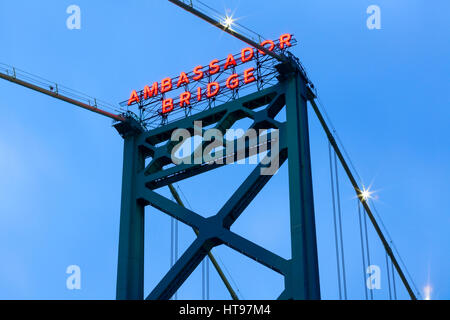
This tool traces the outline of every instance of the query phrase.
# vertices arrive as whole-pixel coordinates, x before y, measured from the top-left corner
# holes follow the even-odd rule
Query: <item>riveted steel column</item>
[[[145,162],[143,155],[138,149],[136,143],[138,133],[134,133],[124,136],[124,152],[121,205],[120,224],[119,242],[118,265],[116,295],[116,299],[126,299],[135,300],[144,298],[143,286],[144,281],[144,205],[137,202],[136,195],[137,182],[136,178],[138,171],[143,170]]]
[[[300,74],[296,73],[286,81],[287,86],[286,95],[287,138],[288,148],[289,184],[290,209],[291,245],[292,254],[289,273],[285,276],[285,291],[283,295],[283,299],[320,299],[320,292],[316,236],[312,181],[309,136],[306,90],[306,83]]]

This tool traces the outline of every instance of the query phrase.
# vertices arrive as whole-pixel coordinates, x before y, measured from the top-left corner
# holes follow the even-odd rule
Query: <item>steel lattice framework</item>
[[[233,57],[236,61],[236,65],[227,69],[222,69],[214,75],[210,75],[208,71],[209,66],[205,66],[200,70],[206,75],[203,79],[186,84],[178,88],[174,88],[164,93],[159,92],[154,96],[148,99],[144,99],[144,90],[137,91],[140,101],[128,107],[128,100],[120,102],[121,107],[138,115],[146,129],[153,129],[188,116],[223,104],[257,90],[261,90],[277,83],[278,72],[276,68],[278,61],[273,57],[256,50],[254,52],[254,59],[250,62],[243,63],[241,60],[241,53],[234,54]],[[190,106],[174,110],[168,114],[161,113],[161,102],[169,95],[173,96],[183,91],[187,91],[195,93],[198,88],[205,88],[207,84],[216,81],[220,84],[220,90],[217,96],[211,99],[203,99],[199,101],[191,99]],[[225,83],[227,77],[237,73],[248,67],[254,67],[257,81],[248,84],[244,84],[233,90],[227,89]],[[275,40],[273,52],[277,54],[288,54],[287,48],[281,49],[279,47],[280,40]],[[226,58],[217,61],[219,66],[224,66],[226,62]],[[293,36],[290,42],[292,47],[297,44],[297,40]],[[196,75],[192,72],[188,72],[187,76],[190,80]],[[179,76],[171,78],[172,83],[177,83],[180,77]],[[178,105],[180,101],[178,96],[174,101],[174,104]]]
[[[148,299],[170,299],[213,247],[225,245],[283,275],[285,280],[285,290],[280,294],[279,299],[320,299],[318,265],[311,170],[307,109],[307,102],[313,94],[305,76],[294,59],[278,65],[278,84],[151,130],[146,130],[134,119],[114,125],[124,139],[124,154],[117,290],[117,299],[144,299],[144,207],[151,206],[197,230],[199,235],[146,298]],[[271,175],[261,175],[262,160],[230,198],[214,216],[206,218],[166,198],[155,191],[159,188],[217,168],[226,164],[206,163],[173,165],[169,168],[163,168],[171,163],[171,156],[174,146],[171,136],[175,129],[182,128],[194,132],[194,121],[202,121],[205,127],[212,126],[224,133],[237,121],[247,117],[253,120],[252,129],[278,129],[278,138],[272,137],[267,145],[268,155],[272,155],[272,142],[279,138],[279,151],[277,155],[280,166],[288,159],[289,165],[289,191],[290,203],[291,259],[285,259],[229,230],[232,225],[271,178]],[[286,106],[286,120],[282,122],[276,121],[275,117]],[[150,156],[152,160],[144,165]]]

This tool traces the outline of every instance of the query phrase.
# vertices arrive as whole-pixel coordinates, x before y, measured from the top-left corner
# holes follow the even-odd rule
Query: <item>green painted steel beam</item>
[[[208,256],[212,264],[216,270],[219,276],[226,287],[230,295],[233,300],[239,300],[239,299],[236,293],[228,280],[214,256],[211,252],[208,252]],[[178,204],[184,207],[186,207],[185,206],[178,193],[171,183],[168,186],[171,193],[174,198]],[[194,233],[198,236],[198,234],[199,234],[197,230],[193,228]]]
[[[306,107],[302,89],[305,84],[299,73],[294,72],[274,87],[254,93],[213,109],[207,110],[160,128],[149,131],[138,131],[122,134],[125,138],[124,169],[119,254],[118,281],[118,298],[131,299],[143,297],[140,284],[143,280],[141,246],[143,238],[139,230],[144,227],[143,220],[137,219],[145,206],[149,205],[190,226],[199,233],[197,238],[147,297],[147,299],[169,299],[215,246],[225,245],[285,276],[285,289],[279,298],[294,299],[320,299],[317,266],[313,263],[317,257],[317,251],[315,239],[314,211],[312,200],[312,189]],[[292,259],[286,260],[264,248],[230,231],[232,225],[271,178],[260,174],[264,161],[258,165],[215,216],[206,218],[184,207],[180,198],[176,203],[151,190],[147,183],[156,172],[143,167],[144,159],[151,156],[164,163],[170,155],[171,147],[169,140],[173,131],[178,128],[193,130],[194,120],[216,121],[216,127],[225,130],[232,126],[234,122],[247,116],[253,119],[252,128],[265,129],[266,125],[279,130],[279,162],[281,166],[288,158],[289,164],[289,174],[291,213],[291,231]],[[176,165],[167,173],[183,171],[180,180],[202,173],[204,169]],[[288,121],[282,124],[273,119],[286,104]],[[252,110],[260,106],[266,106],[256,112]],[[269,147],[267,158],[274,151]],[[244,148],[249,147],[249,140]],[[168,185],[174,181],[167,180]]]
[[[309,134],[306,93],[306,83],[299,73],[295,72],[288,81],[288,86],[286,94],[286,105],[289,183],[290,215],[291,241],[291,267],[290,274],[285,277],[285,298],[297,300],[320,300],[320,288],[314,206],[309,138]]]
[[[116,296],[118,300],[143,300],[144,291],[144,223],[144,205],[137,201],[136,193],[138,185],[136,179],[138,171],[143,169],[144,165],[144,159],[138,150],[136,143],[136,135],[130,135],[124,139],[124,153],[120,221],[119,247],[117,277]]]

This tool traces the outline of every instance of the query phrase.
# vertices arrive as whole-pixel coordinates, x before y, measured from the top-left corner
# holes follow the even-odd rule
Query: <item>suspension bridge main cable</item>
[[[79,92],[60,85],[16,68],[0,63],[0,78],[20,85],[33,90],[77,106],[82,108],[102,115],[117,121],[123,121],[126,119],[120,114],[115,114],[114,112],[122,113],[123,110],[119,110],[115,108],[110,104],[83,94]],[[111,112],[104,110],[106,109],[112,110]]]
[[[328,139],[336,153],[358,197],[374,227],[376,232],[382,243],[407,291],[412,300],[416,300],[417,298],[408,281],[381,229],[370,208],[367,202],[362,195],[362,191],[355,179],[355,177],[348,165],[339,147],[333,134],[330,130],[327,123],[315,101],[317,94],[308,86],[308,98],[319,121],[326,134]],[[245,36],[228,27],[219,21],[210,17],[204,13],[194,8],[190,0],[190,5],[180,0],[170,0],[168,1],[180,7],[233,36],[256,48],[273,57],[281,62],[288,62],[288,57],[274,53]],[[350,158],[348,156],[351,166],[354,168]],[[361,181],[356,169],[355,173]],[[403,262],[403,266],[406,270],[406,267]],[[301,72],[304,73],[303,67]],[[410,280],[414,283],[410,276]]]
[[[309,89],[308,99],[320,123],[326,134],[329,141],[333,147],[337,156],[353,187],[359,200],[364,208],[376,232],[395,267],[411,299],[416,300],[417,298],[409,283],[392,250],[370,208],[366,200],[362,194],[362,190],[359,186],[342,153],[337,143],[315,101],[316,93]]]
[[[226,265],[219,256],[217,258],[227,274],[231,280],[231,281],[239,294],[239,295],[243,301],[245,298],[241,291],[240,291],[238,286],[231,273],[226,266]]]
[[[331,129],[332,133],[339,145],[352,169],[352,171],[356,176],[358,179],[359,183],[363,183],[362,179],[361,178],[346,149],[338,133],[331,120],[330,116],[329,116],[323,103],[316,91],[314,94],[315,94],[317,102],[318,102],[321,107],[322,114],[325,115],[327,126]]]
[[[243,32],[241,31],[240,33],[244,34],[248,37],[255,41],[263,42],[261,41],[266,39],[260,34],[254,31],[243,25],[238,23],[233,19],[233,26],[237,26],[248,32]],[[220,20],[222,17],[222,13],[218,11],[210,6],[199,0],[195,1],[216,14],[216,18]],[[254,34],[257,38],[258,39],[254,39],[249,33]]]
[[[170,2],[193,14],[218,28],[240,40],[260,50],[266,54],[282,62],[286,62],[287,58],[284,56],[276,53],[261,45],[254,40],[234,30],[229,26],[218,20],[213,18],[202,12],[193,6],[192,1],[188,4],[183,1],[177,0],[167,0]]]
[[[388,231],[381,218],[380,214],[379,214],[374,202],[370,199],[369,199],[371,206],[374,210],[374,211],[384,230],[390,240],[390,244],[393,249],[398,257],[401,263],[404,267],[407,275],[411,281],[413,285],[417,295],[422,298],[421,294],[413,280],[411,275],[406,267],[406,265],[403,260],[402,257],[399,252]]]
[[[385,248],[386,252],[391,260],[392,266],[397,271],[402,282],[407,290],[410,297],[414,300],[422,296],[416,285],[391,237],[388,230],[384,224],[382,219],[376,208],[374,203],[369,199],[365,199],[362,196],[362,189],[358,187],[358,184],[353,177],[356,176],[362,185],[362,180],[352,161],[329,116],[324,105],[321,100],[317,92],[311,93],[310,102],[329,140],[332,138],[334,142],[333,148],[338,149],[336,150],[342,149],[345,155],[345,159],[342,153],[337,153],[342,165],[354,188],[357,195],[358,199],[363,206]],[[321,111],[315,102],[316,99],[322,108]],[[407,275],[411,283],[410,285],[405,276]],[[404,273],[401,268],[399,262],[403,265]],[[347,164],[347,160],[352,169],[351,171]],[[326,121],[322,115],[323,113],[326,117]],[[377,218],[376,220],[373,212],[374,212]],[[389,240],[389,244],[386,238],[386,236]],[[330,128],[334,131],[331,133]],[[371,207],[374,208],[372,213]],[[395,256],[393,251],[395,251],[396,256]],[[369,200],[371,205],[369,207]],[[415,292],[411,289],[414,288]]]

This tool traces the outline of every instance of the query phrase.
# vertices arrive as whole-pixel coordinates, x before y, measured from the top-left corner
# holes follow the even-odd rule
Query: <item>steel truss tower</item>
[[[305,75],[293,60],[277,65],[279,73],[278,84],[149,131],[144,130],[137,121],[131,119],[114,125],[124,139],[124,154],[117,281],[116,299],[170,299],[213,247],[225,245],[284,276],[285,288],[278,299],[320,299],[320,292],[310,153],[307,105],[313,94],[308,85]],[[237,121],[244,118],[252,118],[252,129],[279,129],[279,166],[288,160],[290,211],[291,259],[285,259],[233,232],[229,229],[270,179],[272,175],[261,175],[262,162],[257,166],[223,206],[214,216],[206,218],[160,195],[154,190],[217,168],[226,164],[182,164],[165,167],[171,163],[171,152],[176,144],[170,140],[173,131],[181,127],[194,133],[194,121],[202,121],[204,127],[213,126],[223,133]],[[163,212],[198,231],[198,236],[148,296],[144,296],[144,208],[149,205]],[[286,106],[286,122],[275,121],[275,117]]]

